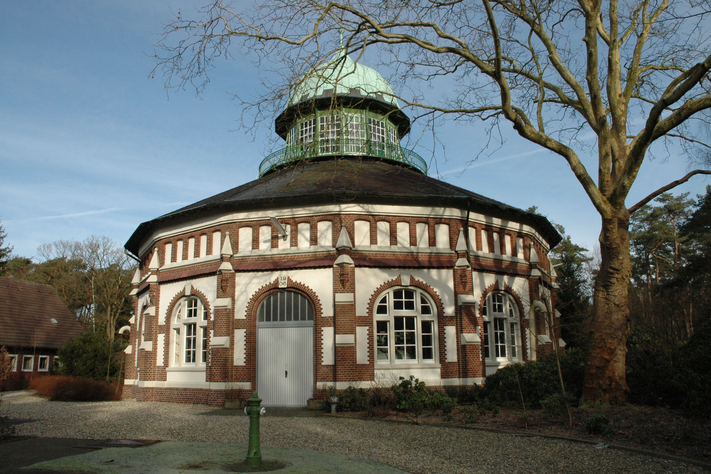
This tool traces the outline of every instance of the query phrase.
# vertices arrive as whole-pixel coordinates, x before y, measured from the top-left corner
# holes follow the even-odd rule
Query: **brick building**
[[[0,388],[8,390],[23,389],[33,378],[47,375],[55,362],[57,350],[64,344],[81,333],[82,327],[75,315],[70,312],[52,287],[8,278],[0,278],[0,347],[4,346],[10,357],[12,366],[9,379],[0,382]]]
[[[547,253],[561,239],[548,220],[429,177],[425,161],[399,145],[411,123],[399,107],[390,85],[376,72],[339,53],[329,62],[313,70],[292,92],[286,110],[275,120],[276,130],[287,146],[263,160],[258,179],[139,225],[124,247],[142,262],[134,278],[135,316],[131,322],[131,343],[127,350],[125,393],[141,400],[160,400],[221,405],[225,398],[246,398],[256,389],[266,405],[301,406],[328,387],[389,385],[410,374],[432,386],[471,385],[508,363],[535,359],[537,353],[551,347],[548,313],[554,308],[554,274]]]

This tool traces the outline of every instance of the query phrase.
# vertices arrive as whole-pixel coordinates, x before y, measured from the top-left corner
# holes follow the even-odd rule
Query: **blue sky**
[[[273,131],[263,127],[254,135],[238,129],[240,112],[230,93],[260,95],[259,71],[248,59],[238,55],[232,61],[219,61],[206,91],[198,98],[193,91],[166,94],[162,77],[149,78],[156,35],[171,18],[171,10],[181,9],[186,17],[192,1],[120,1],[71,1],[0,2],[0,218],[16,255],[35,257],[38,245],[62,239],[81,240],[93,234],[106,235],[122,245],[142,222],[256,178],[259,163],[270,150]],[[436,164],[429,175],[523,209],[535,204],[553,222],[562,223],[575,242],[593,248],[599,232],[599,217],[563,160],[516,137],[507,128],[505,146],[490,150],[466,167],[487,141],[484,124],[448,124],[438,129],[438,140],[446,147],[435,151]],[[644,166],[628,201],[630,205],[655,189],[688,172],[686,158],[661,155]],[[709,180],[698,176],[675,192],[703,193]],[[582,156],[589,170],[595,170],[595,156]],[[415,146],[415,150],[428,160],[434,157],[431,151]]]

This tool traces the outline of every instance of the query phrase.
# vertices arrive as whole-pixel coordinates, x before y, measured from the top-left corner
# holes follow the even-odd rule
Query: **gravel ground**
[[[443,427],[328,417],[292,417],[270,416],[268,412],[261,420],[261,445],[266,446],[301,448],[359,457],[383,463],[414,473],[585,473],[594,472],[617,473],[679,473],[708,472],[699,467],[658,458],[609,449],[596,449],[593,445],[541,438]],[[106,439],[157,439],[169,441],[228,443],[247,443],[249,418],[206,406],[151,402],[136,402],[133,398],[117,402],[83,403],[51,402],[26,392],[3,393],[0,414],[15,419],[34,420],[17,426],[17,434],[61,438]]]

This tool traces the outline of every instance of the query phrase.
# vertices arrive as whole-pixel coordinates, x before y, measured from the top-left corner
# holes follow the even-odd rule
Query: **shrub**
[[[368,391],[370,401],[369,406],[369,411],[372,415],[376,411],[387,410],[395,409],[395,403],[393,391],[389,388],[381,387],[371,387]]]
[[[585,419],[584,424],[586,429],[589,434],[597,435],[609,433],[609,427],[610,423],[607,417],[603,413],[597,412]]]
[[[678,349],[675,359],[678,369],[673,379],[673,384],[680,395],[681,407],[687,414],[691,415],[707,417],[711,416],[711,323],[707,323],[699,328],[686,344]]]
[[[457,406],[457,400],[451,397],[447,394],[436,390],[432,391],[428,391],[429,396],[426,401],[426,408],[433,410],[439,410],[446,416],[450,415]]]
[[[628,340],[628,351],[626,360],[627,382],[630,389],[630,402],[653,406],[666,406],[679,407],[681,403],[681,395],[672,382],[676,372],[673,361],[674,357],[674,351],[652,334],[637,328],[630,333]]]
[[[38,395],[46,397],[53,401],[106,401],[119,400],[120,396],[116,394],[115,387],[105,382],[76,377],[66,376],[47,376],[34,379],[28,387]]]
[[[103,332],[94,333],[90,331],[86,331],[68,342],[58,350],[58,355],[61,361],[61,366],[55,371],[59,375],[73,376],[97,380],[106,380],[108,371],[108,377],[114,379],[118,377],[124,356],[123,351],[125,344],[122,340],[116,338],[111,349],[111,360],[109,360],[109,348],[111,344]]]
[[[574,406],[576,401],[574,398],[569,395],[564,395],[557,393],[548,397],[541,401],[541,405],[544,411],[549,415],[559,417],[563,417],[568,416],[568,407]]]
[[[683,409],[688,415],[707,417],[711,416],[711,322],[696,328],[694,335],[684,344],[678,347],[671,347],[651,334],[638,330],[632,332],[628,344],[627,367],[627,380],[631,394],[630,401],[654,406],[659,405]]]
[[[394,394],[395,403],[397,410],[407,413],[413,414],[416,420],[427,406],[429,397],[429,394],[424,382],[420,381],[413,376],[408,379],[401,377],[399,378],[400,382],[392,386],[392,390]]]
[[[520,405],[522,396],[527,407],[534,408],[540,408],[544,400],[553,395],[560,393],[560,387],[558,369],[555,354],[547,354],[534,361],[526,363],[511,364],[486,377],[483,396],[496,404],[513,406]],[[577,348],[564,350],[560,352],[560,360],[566,391],[572,400],[576,400],[581,396],[584,370],[584,352]]]
[[[339,411],[363,411],[369,408],[370,402],[368,393],[362,388],[357,388],[350,386],[338,394],[338,406]]]

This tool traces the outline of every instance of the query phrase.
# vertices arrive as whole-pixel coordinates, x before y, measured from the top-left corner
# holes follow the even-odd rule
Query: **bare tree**
[[[281,107],[288,91],[306,71],[331,55],[338,46],[337,30],[345,31],[345,49],[359,57],[374,46],[383,65],[391,68],[402,89],[425,82],[442,85],[443,98],[425,98],[420,94],[399,98],[415,111],[414,116],[434,119],[445,116],[488,121],[494,127],[507,120],[520,136],[560,156],[582,186],[601,218],[600,248],[602,259],[595,286],[591,342],[586,368],[584,399],[592,401],[622,402],[627,398],[625,362],[629,315],[628,302],[630,279],[629,214],[661,193],[707,170],[697,169],[628,208],[625,200],[653,143],[671,146],[675,141],[685,150],[711,148],[702,133],[711,105],[709,90],[710,49],[709,1],[618,0],[418,0],[411,1],[355,0],[337,4],[312,0],[266,0],[249,11],[237,11],[217,0],[199,11],[196,19],[183,17],[180,11],[167,27],[156,54],[157,68],[167,75],[166,87],[195,86],[199,93],[207,84],[215,59],[231,55],[235,48],[283,66],[285,82],[271,85],[264,97],[273,101],[252,100],[258,118],[266,103]],[[579,158],[591,150],[597,153],[597,169],[590,173]],[[594,137],[594,145],[585,145],[585,135]]]

